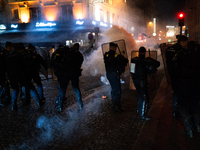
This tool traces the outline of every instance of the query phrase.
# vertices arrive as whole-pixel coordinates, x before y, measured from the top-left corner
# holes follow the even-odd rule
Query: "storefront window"
[[[13,12],[13,18],[14,20],[18,20],[19,18],[19,16],[18,9],[14,9]]]
[[[104,18],[103,11],[104,10],[100,9],[100,21],[104,21]]]

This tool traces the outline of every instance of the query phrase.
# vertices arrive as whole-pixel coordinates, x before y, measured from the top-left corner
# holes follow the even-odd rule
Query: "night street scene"
[[[12,0],[0,0],[0,150],[200,150],[200,102],[200,44],[200,4],[199,0],[62,0],[34,0],[30,1]]]

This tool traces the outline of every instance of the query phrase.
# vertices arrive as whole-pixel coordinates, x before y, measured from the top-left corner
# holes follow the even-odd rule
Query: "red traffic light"
[[[179,13],[178,16],[180,18],[184,18],[184,13]]]

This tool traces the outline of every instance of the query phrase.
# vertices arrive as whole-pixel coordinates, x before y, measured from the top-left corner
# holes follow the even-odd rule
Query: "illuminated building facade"
[[[48,21],[52,21],[63,22],[75,20],[84,20],[86,19],[88,20],[101,21],[103,25],[103,23],[122,25],[126,26],[127,22],[126,23],[127,19],[125,19],[124,12],[126,9],[126,0],[116,0],[118,1],[110,0],[37,0],[29,1],[13,0],[9,0],[10,13],[8,15],[8,22],[13,23],[27,23],[36,22],[43,21],[41,22]],[[127,23],[130,24],[130,22]]]
[[[124,27],[129,33],[133,32],[133,22],[128,16],[127,8],[126,4],[126,0],[30,0],[25,1],[19,0],[8,0],[6,15],[6,23],[0,20],[0,25],[2,26],[5,24],[6,27],[2,27],[1,29],[11,30],[16,28],[23,29],[24,27],[33,29],[38,28],[43,28],[47,27],[65,30],[75,30],[75,27],[82,28],[84,31],[85,35],[80,35],[83,36],[79,39],[86,39],[88,33],[92,32],[97,37],[98,32],[106,30],[114,25],[118,25]]]
[[[185,9],[184,8],[185,12],[185,21],[184,25],[186,26],[185,33],[189,39],[190,40],[192,40],[200,42],[200,2],[199,0],[195,0],[191,1],[190,0],[186,0]]]

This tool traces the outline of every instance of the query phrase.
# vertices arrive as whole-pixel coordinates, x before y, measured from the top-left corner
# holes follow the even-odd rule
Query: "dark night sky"
[[[165,23],[170,24],[168,25],[176,23],[177,19],[177,13],[181,11],[185,12],[184,11],[184,9],[186,0],[154,0],[156,4],[156,8],[161,19],[165,21]]]

